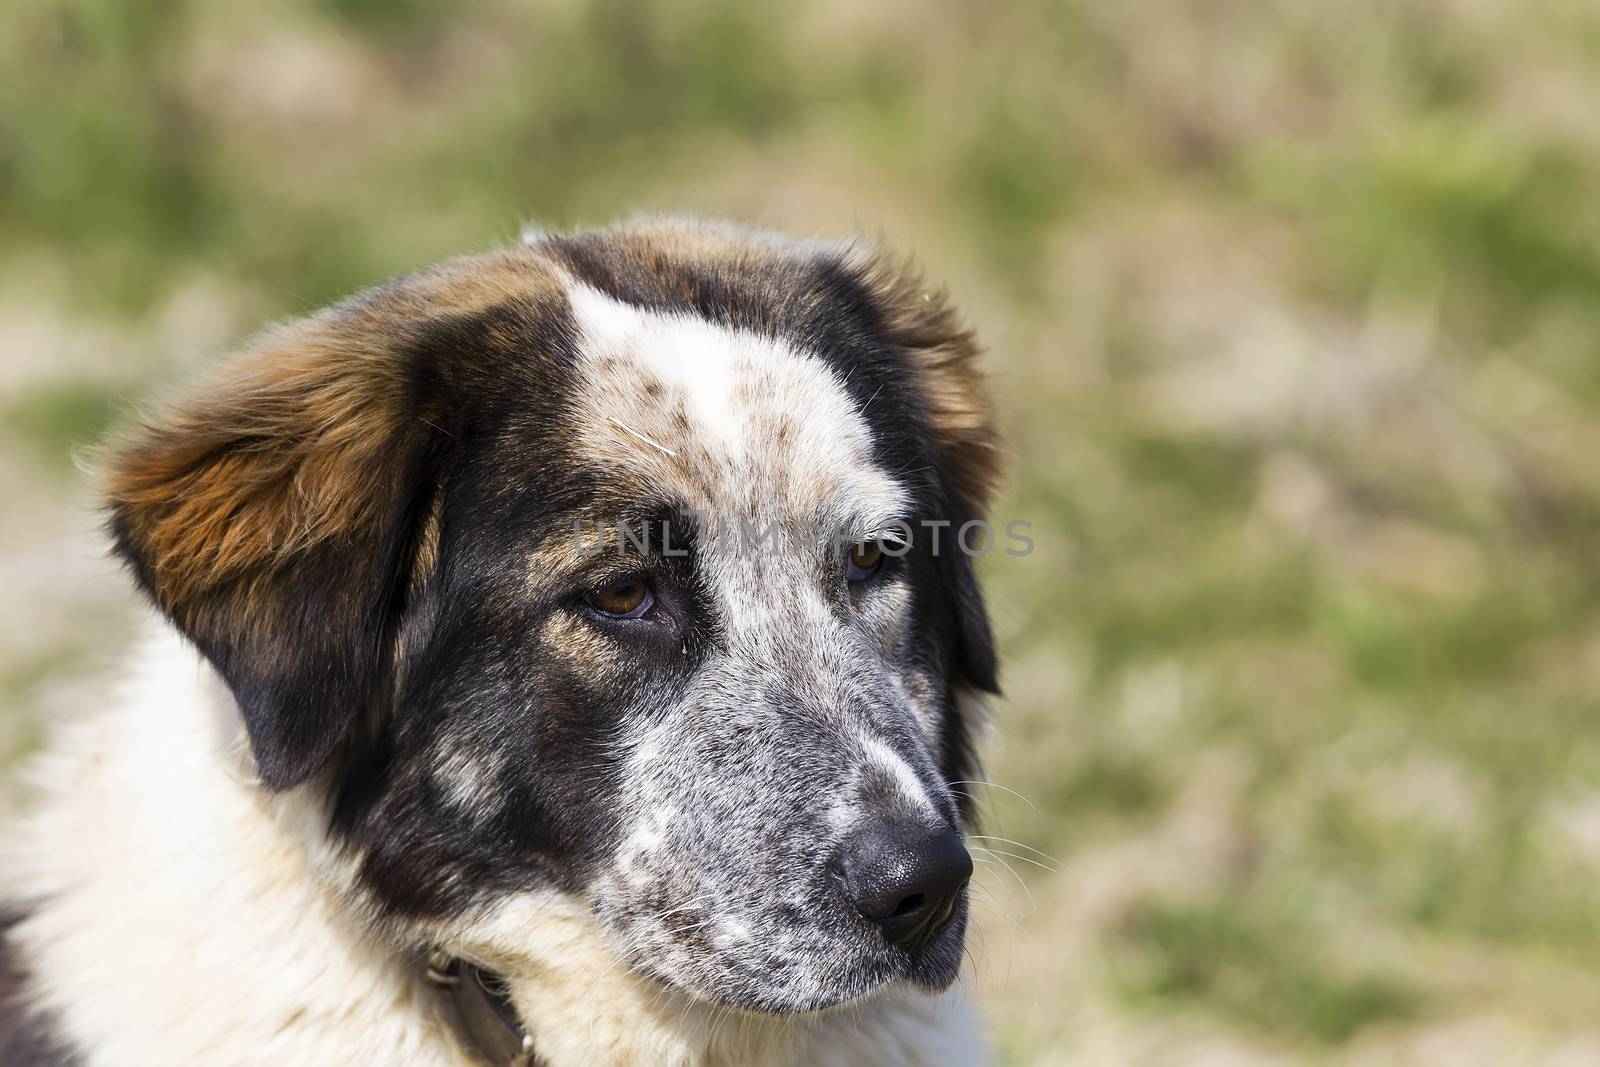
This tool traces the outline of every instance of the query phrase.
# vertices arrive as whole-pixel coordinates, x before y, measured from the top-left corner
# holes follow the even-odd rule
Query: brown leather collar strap
[[[492,973],[440,951],[433,951],[428,957],[425,977],[429,984],[440,990],[448,1012],[463,1043],[489,1067],[543,1067],[543,1061],[536,1055],[531,1037],[526,1034],[514,1011],[502,981]]]

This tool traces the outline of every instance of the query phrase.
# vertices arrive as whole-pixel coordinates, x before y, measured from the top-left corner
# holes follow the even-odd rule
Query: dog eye
[[[877,541],[854,544],[849,554],[847,576],[849,582],[861,582],[873,576],[881,567],[884,556],[881,543]]]
[[[585,598],[586,602],[592,609],[605,616],[620,618],[639,618],[654,604],[654,595],[644,577],[634,576],[603,586],[588,593]]]

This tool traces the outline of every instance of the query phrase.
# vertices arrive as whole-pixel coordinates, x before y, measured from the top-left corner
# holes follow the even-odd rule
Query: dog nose
[[[928,938],[948,924],[955,913],[960,893],[972,875],[973,863],[959,835],[947,828],[930,833],[924,829],[890,825],[877,827],[857,835],[843,853],[838,864],[848,896],[861,915],[880,926],[890,943],[907,947]]]

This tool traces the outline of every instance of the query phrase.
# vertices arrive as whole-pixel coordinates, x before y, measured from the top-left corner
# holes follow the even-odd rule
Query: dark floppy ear
[[[319,769],[383,688],[389,631],[427,507],[434,433],[417,405],[416,369],[404,350],[403,329],[358,301],[270,333],[170,410],[109,449],[104,458],[105,490],[114,545],[148,595],[220,672],[238,701],[263,783],[275,790],[297,785]]]
[[[865,257],[860,267],[890,343],[909,357],[926,410],[926,425],[935,453],[942,518],[952,523],[940,539],[939,568],[946,593],[955,613],[957,670],[967,683],[987,692],[998,692],[997,664],[990,624],[971,559],[954,541],[963,523],[984,518],[1004,471],[991,401],[977,363],[981,352],[971,332],[965,328],[942,290],[929,287],[920,272],[909,262],[879,250]]]

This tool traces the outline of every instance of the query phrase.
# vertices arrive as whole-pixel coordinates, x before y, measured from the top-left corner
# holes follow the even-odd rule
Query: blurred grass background
[[[1016,873],[986,865],[976,973],[1004,1062],[1023,1064],[1600,1064],[1600,421],[1600,12],[1590,0],[1255,0],[763,4],[373,0],[9,0],[0,14],[0,768],[13,766],[127,637],[131,598],[100,552],[87,493],[69,458],[150,386],[182,376],[267,320],[306,311],[388,275],[513,238],[524,222],[567,228],[649,209],[724,215],[803,233],[881,232],[945,279],[987,343],[1016,473],[1000,515],[1034,522],[1035,555],[984,561],[1007,664],[989,770],[987,830]]]

